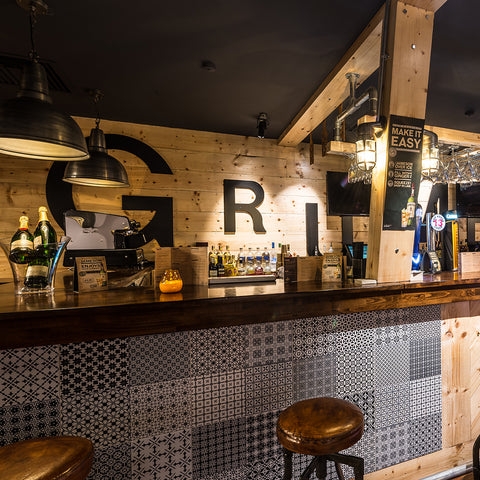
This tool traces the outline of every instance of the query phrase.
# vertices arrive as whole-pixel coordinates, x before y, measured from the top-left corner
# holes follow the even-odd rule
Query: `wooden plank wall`
[[[302,144],[297,147],[282,147],[274,140],[108,121],[102,120],[101,127],[105,133],[116,133],[139,139],[155,149],[166,160],[174,175],[151,174],[148,168],[139,158],[127,152],[112,150],[108,152],[124,164],[131,184],[130,188],[103,188],[73,186],[74,205],[79,209],[126,215],[146,225],[154,212],[122,211],[121,206],[121,195],[158,196],[173,197],[174,215],[174,245],[188,245],[198,241],[207,241],[211,244],[226,243],[235,251],[241,246],[263,247],[276,243],[290,243],[292,251],[305,255],[305,203],[319,203],[319,243],[321,249],[333,242],[335,249],[341,246],[341,217],[326,217],[326,170],[346,170],[347,164],[343,157],[334,155],[322,157],[320,147],[315,146],[315,164],[310,166],[308,144]],[[25,214],[30,217],[33,230],[38,217],[37,207],[46,203],[45,183],[51,163],[3,156],[0,165],[0,177],[2,221],[0,227],[0,239],[8,240],[17,228],[19,215]],[[265,192],[265,199],[260,208],[267,234],[254,234],[249,215],[236,214],[237,234],[227,236],[223,231],[223,179],[252,180],[261,184]],[[355,240],[366,241],[368,226],[365,218],[357,217],[354,222]],[[94,119],[75,118],[87,136],[94,125]],[[238,190],[237,201],[249,202],[252,195],[246,190]],[[9,276],[7,261],[1,254],[0,277]],[[157,244],[152,241],[145,249],[149,256]]]

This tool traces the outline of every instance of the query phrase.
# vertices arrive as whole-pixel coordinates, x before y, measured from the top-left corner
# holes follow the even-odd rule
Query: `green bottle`
[[[26,275],[24,282],[25,286],[32,288],[44,288],[48,285],[49,263],[48,259],[43,257],[39,257],[32,260],[29,264],[27,268]]]
[[[12,237],[10,244],[10,250],[9,259],[13,262],[19,264],[25,264],[34,258],[34,251],[33,236],[28,229],[28,222],[29,220],[27,216],[21,216],[19,220],[19,228]]]
[[[39,209],[39,220],[33,235],[34,241],[33,239],[35,251],[37,256],[49,259],[54,257],[57,249],[56,242],[57,244],[57,234],[47,218],[47,208],[42,206]]]

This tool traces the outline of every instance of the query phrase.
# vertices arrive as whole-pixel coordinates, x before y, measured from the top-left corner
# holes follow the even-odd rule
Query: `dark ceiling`
[[[271,122],[264,136],[277,138],[381,6],[384,0],[308,0],[300,2],[289,0],[243,0],[239,2],[224,0],[182,0],[176,1],[142,0],[134,2],[107,0],[48,0],[51,15],[39,17],[35,34],[38,54],[51,64],[71,92],[52,92],[54,104],[73,115],[94,117],[95,109],[85,89],[98,88],[106,95],[99,106],[102,118],[130,122],[256,136],[256,117],[261,112],[267,112]],[[435,16],[435,23],[426,120],[427,124],[480,133],[480,0],[448,0]],[[0,0],[0,54],[25,56],[30,49],[28,14],[13,0]],[[17,88],[0,77],[0,100],[14,96]],[[213,72],[201,68],[205,59],[215,63],[217,69]]]

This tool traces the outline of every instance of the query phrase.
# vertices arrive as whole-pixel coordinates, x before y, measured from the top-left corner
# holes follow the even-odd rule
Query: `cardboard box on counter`
[[[321,280],[323,257],[321,256],[297,256],[295,257],[284,257],[284,282],[289,283],[300,281]]]
[[[208,285],[208,247],[159,247],[155,252],[155,284],[157,285],[166,269],[174,268],[179,270],[184,285]]]
[[[469,273],[478,272],[480,276],[480,252],[459,252],[458,261],[458,268],[460,273]]]

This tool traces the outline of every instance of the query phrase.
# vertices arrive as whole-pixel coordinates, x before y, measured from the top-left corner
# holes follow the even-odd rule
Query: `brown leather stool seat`
[[[85,480],[91,469],[93,458],[93,446],[89,439],[77,437],[46,437],[17,442],[0,448],[0,479],[11,480]]]
[[[364,428],[364,417],[362,411],[354,404],[338,398],[322,397],[300,401],[288,407],[280,413],[277,423],[277,436],[284,449],[285,469],[284,480],[290,480],[292,473],[292,452],[316,457],[307,468],[300,478],[307,479],[315,469],[319,478],[324,478],[326,474],[326,460],[334,461],[339,477],[343,480],[343,475],[338,464],[343,463],[354,467],[356,480],[363,478],[363,459],[337,453],[350,447],[361,439]]]

